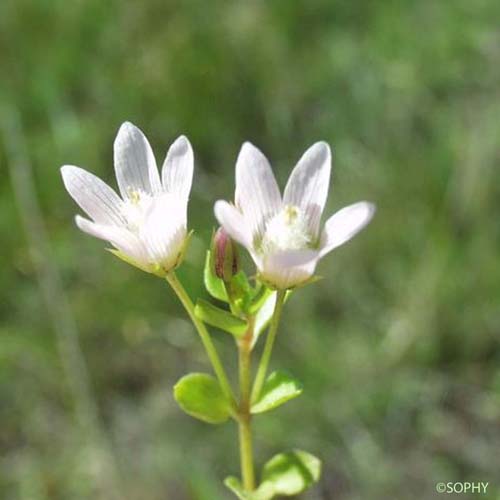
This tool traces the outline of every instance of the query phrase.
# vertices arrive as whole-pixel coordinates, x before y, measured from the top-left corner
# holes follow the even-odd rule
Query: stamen
[[[259,246],[260,251],[265,254],[288,250],[298,250],[312,247],[313,238],[309,231],[308,222],[303,212],[299,207],[292,205],[285,205],[281,211],[268,221],[265,228],[264,235]]]
[[[122,212],[127,221],[127,225],[128,229],[136,233],[144,222],[147,211],[153,199],[150,195],[140,190],[129,188],[128,191],[129,196],[124,205]]]
[[[292,224],[299,214],[298,208],[292,205],[286,205],[284,209],[284,216],[285,220],[288,225]]]
[[[129,195],[129,200],[132,204],[137,205],[140,203],[141,197],[141,192],[138,190],[133,190],[135,189],[129,187],[128,189]]]

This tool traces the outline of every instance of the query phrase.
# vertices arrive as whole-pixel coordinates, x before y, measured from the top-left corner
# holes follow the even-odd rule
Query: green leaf
[[[210,325],[218,328],[232,334],[237,338],[242,337],[248,329],[248,325],[247,321],[217,307],[202,299],[198,299],[194,310],[196,317]]]
[[[248,500],[248,495],[245,491],[239,479],[233,476],[228,476],[224,481],[224,485],[229,489],[237,496],[239,500]]]
[[[249,500],[269,500],[275,497],[275,491],[274,486],[271,482],[265,480],[251,495]]]
[[[258,400],[252,406],[251,411],[253,414],[262,413],[273,409],[298,396],[302,393],[303,389],[302,384],[296,379],[286,372],[282,371],[275,371],[268,376],[263,386]]]
[[[269,500],[273,498],[275,494],[273,485],[269,482],[265,482],[260,485],[254,492],[249,492],[245,491],[239,479],[233,476],[229,476],[224,480],[224,484],[237,496],[239,500]]]
[[[213,266],[212,253],[209,249],[206,255],[204,271],[204,284],[206,289],[211,296],[217,299],[225,302],[229,302],[225,287],[223,280],[217,277],[213,271],[214,267]]]
[[[218,424],[227,421],[230,416],[230,405],[223,393],[217,380],[213,377],[207,374],[201,373],[191,373],[181,378],[174,387],[174,395],[175,399],[181,408],[188,414],[203,421],[213,424]]]
[[[321,473],[321,464],[320,460],[311,454],[300,450],[295,450],[287,453],[281,453],[275,456],[264,465],[262,476],[263,483],[268,482],[272,483],[276,495],[290,496],[299,494],[318,481]]]
[[[255,317],[254,330],[254,335],[252,341],[252,347],[255,345],[258,339],[268,325],[271,319],[273,314],[276,301],[277,292],[273,291],[263,302]]]
[[[266,297],[264,301],[261,301],[261,306],[257,313],[255,317],[254,330],[254,335],[252,341],[252,348],[254,347],[260,336],[264,331],[269,324],[272,318],[276,302],[277,292],[272,290]],[[289,297],[293,292],[288,290],[285,296],[285,303]]]

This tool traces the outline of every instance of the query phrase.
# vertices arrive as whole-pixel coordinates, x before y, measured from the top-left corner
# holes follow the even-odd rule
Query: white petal
[[[248,249],[251,249],[252,245],[252,237],[249,226],[241,212],[234,206],[225,201],[220,200],[215,203],[214,210],[215,215],[219,223],[230,236],[233,239]]]
[[[75,219],[77,226],[86,233],[98,238],[109,242],[117,249],[125,255],[129,257],[133,260],[144,266],[149,265],[147,252],[138,238],[131,232],[124,228],[99,224],[90,221],[77,215]]]
[[[176,194],[166,193],[155,198],[148,212],[144,223],[140,230],[140,238],[148,253],[150,263],[159,264],[167,270],[176,263],[178,256],[182,249],[186,235],[186,224],[185,203]]]
[[[346,242],[354,236],[370,222],[375,212],[375,205],[368,202],[362,201],[346,207],[337,212],[327,220],[322,234],[321,241],[320,255],[323,256],[330,251]]]
[[[118,196],[113,189],[96,176],[81,168],[74,166],[66,165],[61,168],[61,172],[64,184],[68,192],[81,208],[97,223],[120,226],[125,224],[125,220],[121,214],[121,209],[123,202]]]
[[[331,167],[331,152],[330,148],[326,142],[317,142],[306,151],[301,158],[292,172],[285,189],[283,202],[287,205],[294,205],[300,207],[305,211],[309,226],[309,229],[313,235],[318,235],[320,219],[326,202],[329,186]]]
[[[281,197],[277,183],[268,161],[261,151],[251,144],[247,142],[243,144],[239,154],[236,165],[236,189],[235,198],[236,204],[241,210],[250,227],[250,231],[255,235],[262,230],[263,223],[280,209],[281,205]]]
[[[193,150],[189,141],[185,136],[180,136],[172,145],[168,151],[162,169],[162,181],[164,189],[172,193],[177,193],[183,199],[188,200],[192,184],[194,160]]]
[[[129,122],[124,122],[120,128],[114,143],[114,162],[116,177],[121,194],[124,199],[131,197],[134,191],[141,191],[148,194],[153,194],[161,191],[161,185],[158,171],[155,159],[150,145],[142,131]]]
[[[315,250],[294,250],[292,251],[285,251],[267,256],[265,258],[260,273],[262,279],[281,289],[291,288],[309,279],[314,273],[319,257],[319,252]]]

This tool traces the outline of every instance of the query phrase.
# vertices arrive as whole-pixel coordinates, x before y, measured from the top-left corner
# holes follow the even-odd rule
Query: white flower
[[[68,192],[82,209],[93,221],[76,215],[76,223],[82,231],[109,242],[116,248],[110,250],[124,260],[148,272],[162,275],[179,264],[187,241],[187,205],[192,182],[194,160],[191,145],[186,137],[181,136],[170,147],[162,168],[161,179],[151,147],[143,133],[131,123],[125,122],[120,128],[114,143],[114,159],[115,173],[121,196],[99,178],[79,167],[66,165],[61,168],[64,184]]]
[[[331,166],[331,150],[326,142],[318,142],[306,151],[294,169],[288,181],[282,198],[276,181],[268,161],[261,151],[248,142],[243,145],[236,163],[236,179],[235,206],[225,201],[217,201],[215,205],[216,218],[230,236],[248,249],[258,269],[260,279],[275,288],[284,289],[303,283],[312,277],[319,259],[335,248],[349,240],[371,220],[375,210],[374,205],[363,201],[343,208],[327,220],[324,229],[320,233],[320,220],[327,198]]]

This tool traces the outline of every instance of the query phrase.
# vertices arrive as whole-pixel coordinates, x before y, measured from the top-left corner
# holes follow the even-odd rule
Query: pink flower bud
[[[237,247],[234,241],[232,240],[224,229],[221,226],[216,232],[213,239],[213,255],[214,271],[216,276],[226,282],[230,282],[232,277],[239,271],[239,261]]]

